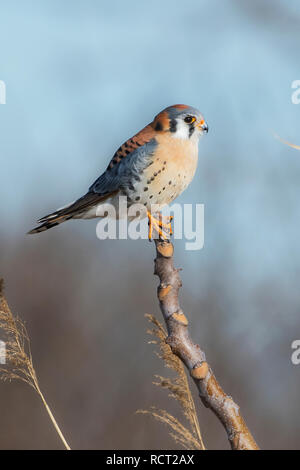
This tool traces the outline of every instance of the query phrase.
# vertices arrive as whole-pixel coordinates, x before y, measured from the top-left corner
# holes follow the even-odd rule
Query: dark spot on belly
[[[137,201],[141,200],[140,199],[140,196],[139,196],[134,199]]]
[[[148,198],[151,199],[153,198],[153,195],[152,195]]]
[[[172,183],[171,179],[169,182],[169,185],[173,184]]]
[[[144,191],[148,191],[148,187],[144,187]]]
[[[165,167],[163,167],[162,170],[163,172],[165,169]]]

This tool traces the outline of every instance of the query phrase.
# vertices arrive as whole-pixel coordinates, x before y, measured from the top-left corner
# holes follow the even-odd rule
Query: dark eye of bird
[[[185,122],[189,124],[193,122],[193,120],[194,120],[192,116],[186,116],[184,119]]]

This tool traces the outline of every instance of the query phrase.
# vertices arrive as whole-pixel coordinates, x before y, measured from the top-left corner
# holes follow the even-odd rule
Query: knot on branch
[[[172,287],[171,285],[164,286],[164,284],[161,284],[158,289],[158,296],[160,301],[162,301],[170,291],[171,291]]]
[[[171,315],[171,319],[174,320],[184,326],[188,326],[188,320],[182,311],[178,311],[180,312],[176,312]]]
[[[205,361],[203,361],[197,364],[191,369],[190,374],[193,379],[201,380],[205,379],[209,371],[209,367],[207,362]]]

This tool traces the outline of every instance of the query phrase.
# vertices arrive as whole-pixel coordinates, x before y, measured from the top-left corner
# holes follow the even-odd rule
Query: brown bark
[[[188,321],[180,307],[178,297],[178,293],[182,283],[177,269],[174,268],[173,259],[173,254],[174,248],[171,242],[160,240],[155,240],[156,250],[155,269],[154,273],[159,277],[160,281],[158,288],[158,297],[161,309],[167,328],[168,333],[167,342],[170,346],[173,353],[179,357],[187,368],[198,389],[200,397],[205,406],[211,409],[222,423],[226,431],[232,450],[259,450],[257,445],[246,424],[240,413],[238,405],[223,391],[206,360],[205,354],[198,345],[193,342],[189,334],[188,327]]]

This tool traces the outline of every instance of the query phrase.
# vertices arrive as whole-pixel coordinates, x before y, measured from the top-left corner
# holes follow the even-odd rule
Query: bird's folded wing
[[[57,222],[71,218],[75,215],[85,211],[103,201],[116,194],[123,188],[132,185],[133,181],[140,179],[140,175],[146,167],[152,163],[152,157],[157,144],[154,137],[155,132],[150,125],[141,131],[134,137],[126,142],[117,150],[105,172],[93,183],[86,194],[71,204],[45,216],[38,221],[40,223]]]
[[[144,169],[152,163],[153,159],[152,159],[157,143],[155,139],[155,132],[151,125],[147,126],[135,136],[124,143],[116,152],[106,170],[91,186],[88,191],[99,194],[105,194],[119,190],[131,184],[135,180],[140,180],[140,175]]]

